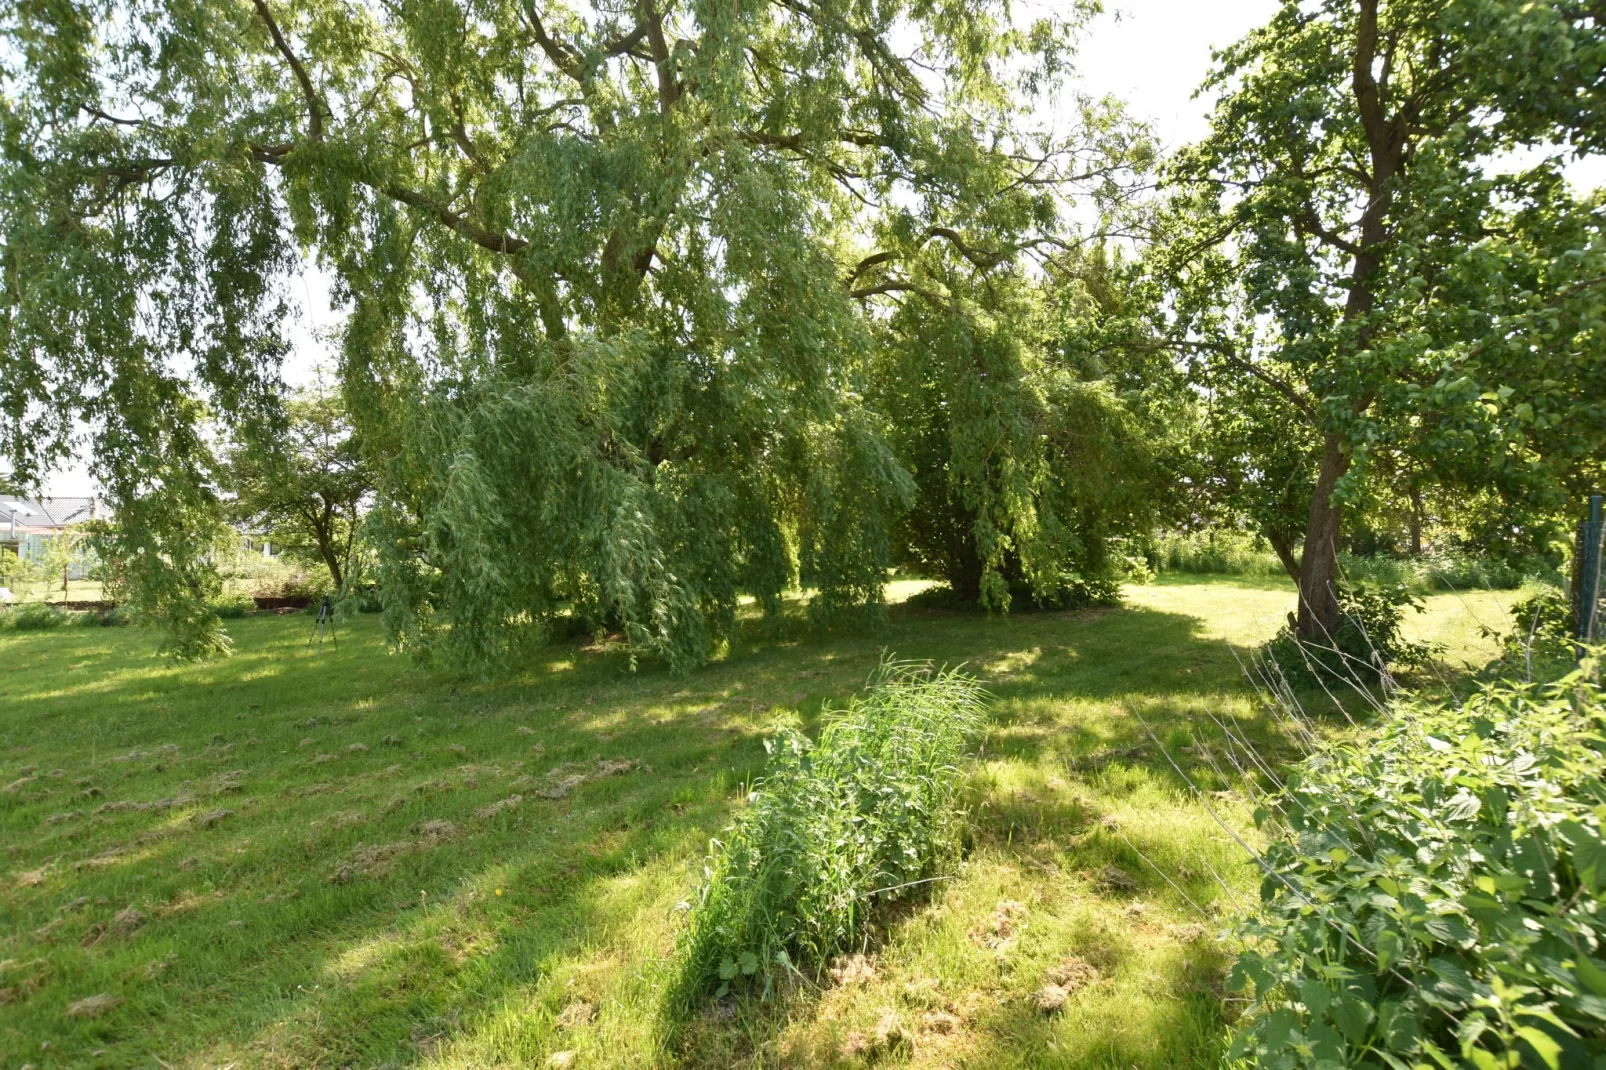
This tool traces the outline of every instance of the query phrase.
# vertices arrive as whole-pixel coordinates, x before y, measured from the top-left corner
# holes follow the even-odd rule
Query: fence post
[[[1601,635],[1600,616],[1603,536],[1606,536],[1606,520],[1603,516],[1603,495],[1590,495],[1588,518],[1579,524],[1575,558],[1575,573],[1572,588],[1574,616],[1577,623],[1576,638],[1582,643],[1592,643]]]

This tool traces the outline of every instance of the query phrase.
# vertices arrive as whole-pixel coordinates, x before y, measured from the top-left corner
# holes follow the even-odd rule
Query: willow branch
[[[299,84],[309,112],[309,135],[314,143],[323,141],[323,109],[306,69],[290,47],[264,0],[253,0],[256,9],[266,25],[276,47],[289,64]]]

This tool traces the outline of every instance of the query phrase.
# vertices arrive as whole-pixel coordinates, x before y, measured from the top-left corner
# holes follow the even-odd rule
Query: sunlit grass
[[[151,633],[122,627],[5,634],[0,645],[0,1064],[48,1066],[452,1066],[538,1065],[557,1050],[578,1052],[577,1066],[859,1065],[870,1058],[922,1066],[1213,1066],[1222,1032],[1220,921],[1232,904],[1216,877],[1247,895],[1254,880],[1144,733],[1136,709],[1208,790],[1233,788],[1186,748],[1220,737],[1207,715],[1230,719],[1272,753],[1291,756],[1242,686],[1233,652],[1270,637],[1292,604],[1291,588],[1275,581],[1167,581],[1133,589],[1125,610],[995,617],[897,608],[881,635],[817,638],[792,621],[777,634],[746,626],[728,657],[687,678],[629,666],[617,646],[572,643],[535,651],[518,677],[489,683],[437,674],[386,652],[373,617],[341,624],[339,648],[307,649],[307,616],[261,616],[230,622],[238,654],[227,662],[175,667],[154,659]],[[764,760],[763,737],[785,723],[816,730],[822,708],[855,693],[886,652],[969,667],[992,692],[991,727],[966,795],[975,835],[958,877],[876,927],[863,964],[821,991],[805,986],[770,1004],[717,1008],[693,1025],[682,1051],[661,1052],[656,1017],[674,944],[710,838],[727,823]],[[1480,641],[1466,611],[1495,618],[1516,593],[1434,597],[1412,628],[1463,655]],[[1071,958],[1092,970],[1055,1012],[1036,1007],[1046,975]],[[101,993],[124,1000],[96,1018],[67,1016],[71,1002]],[[1242,803],[1220,796],[1223,819],[1246,825]],[[601,777],[599,761],[635,764]]]

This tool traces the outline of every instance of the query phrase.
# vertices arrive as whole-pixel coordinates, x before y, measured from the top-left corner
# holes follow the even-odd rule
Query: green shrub
[[[1484,637],[1494,639],[1500,644],[1501,652],[1493,670],[1519,673],[1524,677],[1554,675],[1550,671],[1561,665],[1571,666],[1575,658],[1576,617],[1568,595],[1559,589],[1546,587],[1515,603],[1511,609],[1512,626],[1509,632],[1485,626],[1480,629]]]
[[[210,604],[210,608],[218,617],[226,619],[238,619],[256,610],[256,603],[252,597],[242,594],[227,595]]]
[[[1212,574],[1287,577],[1287,573],[1278,558],[1262,540],[1250,534],[1232,529],[1213,530],[1199,532],[1162,534],[1154,539],[1150,559],[1155,572],[1166,573]]]
[[[1413,557],[1339,555],[1340,573],[1351,583],[1362,583],[1378,586],[1406,586],[1419,592],[1517,589],[1530,580],[1550,581],[1557,578],[1553,570],[1537,560],[1515,564],[1494,558],[1451,551],[1445,551]]]
[[[1530,581],[1552,582],[1558,578],[1555,570],[1539,560],[1511,563],[1494,558],[1455,551],[1442,551],[1413,557],[1382,554],[1339,553],[1339,573],[1348,584],[1381,587],[1403,586],[1417,592],[1462,591],[1477,589],[1515,589]],[[1156,572],[1288,577],[1285,568],[1261,538],[1231,528],[1198,532],[1163,534],[1154,538],[1148,559]]]
[[[704,880],[677,952],[676,973],[666,997],[670,1021],[682,1021],[700,1000],[733,992],[769,992],[776,980],[793,971],[816,971],[830,957],[849,945],[876,904],[922,892],[956,855],[961,824],[955,801],[967,747],[983,724],[983,693],[973,679],[955,672],[935,673],[887,664],[867,697],[857,699],[827,724],[817,745],[798,732],[786,732],[767,743],[771,757],[764,777],[754,785],[745,810],[713,846]]]
[[[1265,647],[1265,652],[1291,682],[1313,684],[1319,675],[1326,681],[1374,686],[1393,668],[1425,665],[1433,654],[1432,648],[1407,641],[1402,634],[1405,610],[1424,612],[1423,602],[1402,585],[1379,588],[1357,585],[1345,588],[1339,593],[1339,624],[1334,634],[1316,642],[1301,641],[1286,624]]]
[[[1260,913],[1242,926],[1247,948],[1230,974],[1229,987],[1249,991],[1252,1003],[1232,1045],[1232,1058],[1261,1067],[1600,1067],[1606,1064],[1606,918],[1599,901],[1606,884],[1606,705],[1591,664],[1551,686],[1492,684],[1461,706],[1400,703],[1389,721],[1356,742],[1320,749],[1288,782],[1278,805],[1260,811],[1268,838]]]
[[[1068,573],[1060,577],[1058,586],[1051,592],[1037,592],[1025,583],[1010,586],[1010,612],[1067,611],[1098,607],[1108,607],[1121,605],[1120,580],[1113,576],[1088,578],[1076,573]],[[947,584],[927,588],[908,598],[906,604],[917,608],[981,611],[977,603],[962,598]]]
[[[47,630],[63,626],[71,622],[73,614],[49,603],[31,602],[12,607],[0,612],[0,626],[17,630]]]
[[[115,605],[98,616],[98,623],[104,626],[113,627],[130,625],[133,621],[132,612],[122,605]]]
[[[1053,593],[1037,593],[1027,590],[1012,592],[1012,608],[1061,611],[1118,606],[1121,602],[1120,580],[1112,576],[1088,577],[1073,573],[1064,575]]]

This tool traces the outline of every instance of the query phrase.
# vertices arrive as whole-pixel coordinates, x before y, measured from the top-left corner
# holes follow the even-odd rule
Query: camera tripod
[[[326,632],[329,639],[333,642],[334,648],[338,651],[338,643],[332,609],[329,597],[325,595],[321,601],[313,628],[313,633],[309,637],[308,644],[309,650],[316,638],[319,650],[321,651]]]

